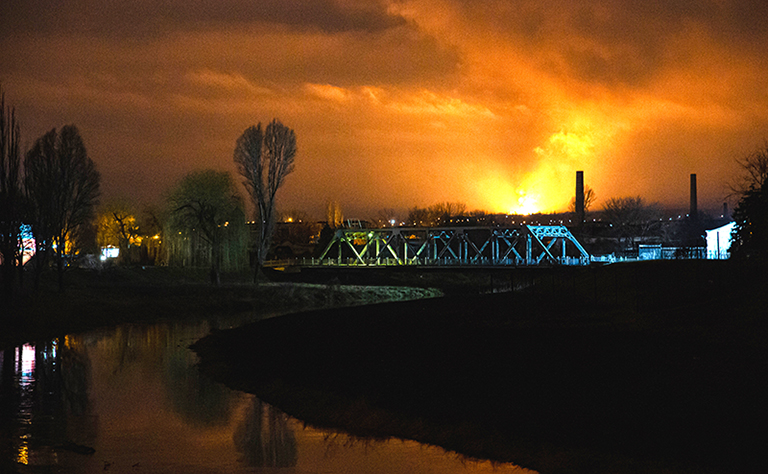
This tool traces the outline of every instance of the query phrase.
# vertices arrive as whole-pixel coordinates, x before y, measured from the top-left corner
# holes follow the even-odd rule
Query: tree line
[[[233,157],[247,197],[253,205],[255,217],[251,226],[246,225],[245,202],[235,181],[229,173],[210,169],[193,171],[180,180],[167,194],[165,206],[145,209],[141,214],[128,203],[115,200],[97,208],[101,194],[100,177],[77,127],[73,124],[51,130],[35,140],[31,148],[22,153],[20,131],[15,108],[6,104],[4,92],[0,90],[0,281],[7,292],[24,283],[24,268],[30,268],[34,286],[38,286],[41,274],[50,267],[56,272],[59,288],[63,288],[63,275],[75,260],[102,247],[117,247],[123,263],[158,263],[188,266],[208,266],[212,283],[219,284],[221,271],[252,267],[254,280],[260,278],[277,226],[277,192],[294,169],[297,149],[295,132],[275,119],[263,127],[260,123],[245,130],[235,143]],[[768,145],[738,161],[743,173],[732,186],[733,195],[739,200],[733,215],[736,224],[731,252],[735,258],[766,259],[768,239]],[[443,202],[425,207],[412,207],[402,219],[393,209],[383,209],[371,219],[371,224],[381,227],[396,225],[432,227],[458,225],[494,224],[493,218],[482,210],[468,211],[465,203]],[[661,210],[657,204],[645,202],[640,196],[607,199],[599,215],[603,221],[610,223],[619,241],[630,242],[633,236],[658,233]],[[345,225],[339,202],[328,201],[326,226],[332,229]],[[691,242],[701,239],[702,230],[689,218],[689,227],[678,232]],[[589,212],[595,200],[595,192],[586,185],[581,208]],[[576,203],[571,201],[570,213],[575,213]],[[303,239],[310,235],[306,232],[299,232]]]
[[[22,270],[25,258],[34,250],[34,257],[31,262],[36,286],[43,270],[52,264],[58,275],[59,289],[63,288],[63,275],[74,246],[85,240],[84,235],[89,229],[100,193],[100,176],[93,161],[89,157],[77,126],[67,125],[58,130],[54,128],[37,139],[22,160],[20,130],[14,108],[5,104],[5,95],[0,91],[0,251],[2,255],[2,278],[4,290],[11,292],[17,279],[20,285],[24,274]],[[26,248],[30,236],[34,241],[34,249]],[[25,236],[25,225],[30,234]]]
[[[731,253],[732,257],[737,259],[764,262],[768,259],[768,140],[763,146],[749,154],[738,162],[742,171],[741,175],[737,179],[731,186],[732,194],[738,198],[738,204],[734,210],[733,217],[735,224],[732,237]]]
[[[171,188],[166,197],[165,207],[161,209],[147,209],[137,218],[137,211],[124,202],[113,202],[103,207],[99,215],[99,245],[118,247],[121,263],[146,262],[177,266],[208,267],[211,283],[220,285],[222,272],[239,270],[252,266],[254,281],[263,278],[262,268],[270,250],[277,219],[277,192],[293,169],[297,149],[295,132],[275,119],[264,127],[260,123],[247,128],[236,141],[233,157],[244,188],[255,209],[252,225],[247,225],[245,202],[234,179],[228,172],[211,169],[193,170]]]
[[[99,248],[112,247],[118,249],[122,263],[162,263],[172,265],[209,266],[211,282],[219,284],[222,269],[237,269],[253,265],[255,278],[259,278],[275,229],[277,192],[293,169],[297,150],[295,132],[275,119],[262,128],[261,124],[247,128],[236,142],[233,157],[248,197],[255,207],[255,218],[250,233],[246,226],[244,201],[232,176],[226,172],[209,169],[192,171],[181,179],[167,194],[164,207],[156,208],[149,207],[139,214],[131,203],[114,200],[98,208],[101,193],[100,175],[87,152],[84,141],[76,125],[67,125],[58,130],[54,128],[36,140],[30,149],[22,153],[20,131],[15,108],[6,104],[4,92],[0,89],[0,284],[7,296],[24,285],[25,269],[31,269],[35,289],[39,287],[40,275],[49,268],[55,270],[59,290],[64,288],[64,273],[77,261],[99,253]]]

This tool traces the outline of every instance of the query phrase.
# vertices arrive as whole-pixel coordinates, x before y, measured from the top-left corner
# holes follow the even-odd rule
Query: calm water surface
[[[228,327],[239,322],[225,321],[208,321],[192,323],[167,323],[148,326],[127,325],[0,351],[0,472],[12,468],[19,472],[114,473],[168,472],[191,473],[227,473],[248,472],[271,473],[439,473],[456,474],[529,472],[513,465],[466,461],[439,448],[403,440],[367,441],[309,427],[251,395],[234,391],[201,376],[195,366],[197,358],[187,346],[210,331],[211,326]]]

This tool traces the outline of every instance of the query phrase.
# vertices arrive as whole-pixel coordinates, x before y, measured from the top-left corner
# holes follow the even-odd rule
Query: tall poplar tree
[[[255,269],[254,278],[258,279],[269,249],[275,226],[276,193],[283,184],[285,179],[294,169],[294,160],[297,150],[295,132],[275,119],[262,131],[261,124],[247,128],[237,140],[234,152],[234,160],[238,166],[238,171],[244,178],[244,184],[255,207],[257,230]]]
[[[23,198],[21,184],[20,134],[14,108],[6,107],[4,93],[0,88],[0,260],[2,260],[2,286],[8,293],[12,291],[16,265],[20,264],[22,212]]]

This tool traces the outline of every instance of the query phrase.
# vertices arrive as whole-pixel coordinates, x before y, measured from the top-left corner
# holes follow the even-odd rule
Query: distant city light
[[[117,258],[119,255],[119,248],[110,247],[106,247],[101,249],[101,253],[100,258],[101,261],[105,261],[108,259]]]

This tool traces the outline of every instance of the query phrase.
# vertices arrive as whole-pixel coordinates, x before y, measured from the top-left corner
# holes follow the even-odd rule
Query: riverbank
[[[195,344],[204,372],[234,388],[250,392],[310,424],[364,436],[408,438],[440,446],[472,457],[512,462],[547,473],[596,472],[759,472],[765,465],[768,382],[768,336],[766,276],[762,268],[741,267],[731,262],[652,262],[540,274],[526,291],[406,302],[288,315],[209,336]]]
[[[217,315],[235,315],[241,313],[253,313],[271,315],[319,308],[356,306],[386,301],[397,301],[440,296],[440,291],[428,288],[376,287],[330,284],[279,283],[267,282],[253,284],[248,273],[223,275],[223,284],[215,288],[207,282],[207,271],[202,270],[161,267],[114,267],[100,271],[76,269],[66,275],[67,286],[63,294],[55,289],[55,281],[43,279],[39,292],[23,291],[2,302],[0,317],[0,350],[22,344],[124,323],[144,323],[164,320],[202,318]]]

